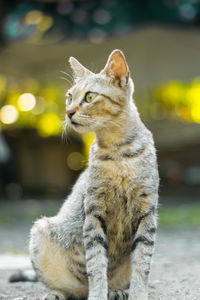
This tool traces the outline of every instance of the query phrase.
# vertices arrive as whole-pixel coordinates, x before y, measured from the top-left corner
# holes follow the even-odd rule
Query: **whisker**
[[[90,117],[91,116],[84,115],[80,115],[78,116],[84,119],[89,119]]]
[[[60,77],[58,78],[62,79],[66,81],[71,85],[72,85],[71,81],[68,79],[64,77]]]
[[[60,72],[69,77],[72,81],[73,83],[74,79],[73,76],[71,74],[61,70]]]
[[[68,133],[72,130],[71,129],[69,125],[66,121],[67,120],[65,120],[61,122],[62,126],[61,138],[62,142],[67,143],[69,143],[70,142]]]

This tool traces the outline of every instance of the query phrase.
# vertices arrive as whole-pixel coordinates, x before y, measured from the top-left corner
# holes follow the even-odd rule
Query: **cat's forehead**
[[[104,93],[108,95],[111,94],[116,96],[122,93],[121,89],[117,88],[111,84],[110,80],[106,77],[99,74],[93,74],[90,76],[88,76],[84,78],[79,79],[69,90],[68,92],[72,94],[76,97],[82,96],[86,93],[90,91],[91,92]]]
[[[82,78],[77,81],[70,89],[69,92],[74,94],[79,93],[85,91],[83,92],[92,91],[96,91],[96,92],[100,91],[100,89],[107,86],[106,80],[101,78],[97,76],[95,76],[96,74],[92,75],[94,76],[87,76],[86,78]]]

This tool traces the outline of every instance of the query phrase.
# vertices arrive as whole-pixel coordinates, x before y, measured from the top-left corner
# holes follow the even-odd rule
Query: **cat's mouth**
[[[75,126],[75,127],[78,126],[83,126],[83,125],[72,120],[71,119],[71,124]]]

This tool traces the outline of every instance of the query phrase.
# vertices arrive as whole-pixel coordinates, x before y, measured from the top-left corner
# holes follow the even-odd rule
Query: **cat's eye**
[[[92,92],[88,92],[86,95],[84,100],[89,103],[90,103],[97,97],[98,93]]]
[[[66,104],[70,105],[72,101],[72,95],[71,94],[67,94],[66,103]]]

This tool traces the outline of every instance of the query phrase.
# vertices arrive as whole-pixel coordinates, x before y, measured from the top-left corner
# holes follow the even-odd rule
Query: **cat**
[[[57,215],[49,218],[44,217],[36,221],[31,230],[30,239],[30,255],[33,266],[40,279],[49,287],[50,291],[43,299],[48,300],[63,300],[72,297],[91,300],[123,299],[134,300],[148,300],[148,281],[157,225],[157,209],[159,178],[157,167],[157,161],[152,134],[145,127],[140,118],[132,97],[134,86],[124,54],[119,50],[114,50],[110,55],[104,69],[97,75],[81,65],[75,58],[71,57],[69,61],[74,74],[74,84],[68,91],[66,95],[66,123],[79,133],[90,131],[95,132],[95,140],[91,146],[87,170],[82,173],[73,188],[72,192],[64,203]]]

